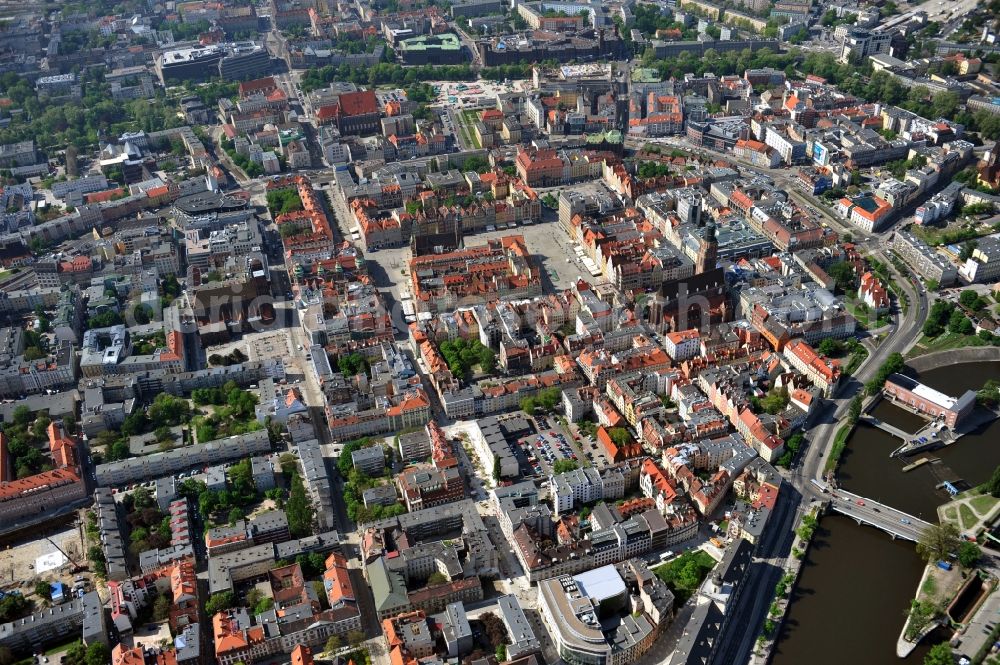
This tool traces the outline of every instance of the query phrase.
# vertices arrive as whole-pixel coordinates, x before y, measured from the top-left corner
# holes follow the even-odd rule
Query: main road
[[[846,421],[851,401],[864,387],[864,383],[872,378],[892,353],[903,353],[910,348],[919,336],[928,312],[928,299],[925,290],[913,287],[908,275],[901,275],[897,282],[907,294],[910,305],[899,319],[894,331],[889,334],[861,365],[855,375],[843,382],[831,403],[821,415],[822,421],[812,427],[809,437],[810,441],[792,474],[791,481],[805,497],[822,498],[822,492],[810,481],[821,478],[825,459],[829,454],[835,436],[840,424]],[[878,253],[880,258],[895,272],[895,267],[883,254]]]

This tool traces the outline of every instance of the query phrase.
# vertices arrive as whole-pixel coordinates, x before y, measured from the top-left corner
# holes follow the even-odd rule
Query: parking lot
[[[569,429],[574,435],[579,437],[576,441],[583,455],[590,459],[598,470],[602,470],[610,464],[607,458],[605,449],[597,442],[595,438],[590,437],[581,432],[575,425],[570,424]]]
[[[561,431],[551,430],[540,430],[537,434],[526,437],[518,441],[518,445],[524,450],[532,470],[536,474],[550,475],[554,473],[553,466],[560,460],[570,460],[580,464],[578,453],[573,450],[567,437]]]

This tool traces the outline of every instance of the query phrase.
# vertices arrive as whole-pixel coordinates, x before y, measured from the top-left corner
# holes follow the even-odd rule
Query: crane
[[[45,536],[44,538],[56,549],[65,556],[68,561],[73,564],[71,571],[74,574],[86,569],[86,567],[80,564],[49,537]]]

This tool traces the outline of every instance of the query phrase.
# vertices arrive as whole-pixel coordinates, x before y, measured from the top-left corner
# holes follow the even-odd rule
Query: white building
[[[698,355],[700,351],[700,335],[697,328],[669,333],[664,336],[664,347],[668,354],[674,361],[678,362],[692,358]]]

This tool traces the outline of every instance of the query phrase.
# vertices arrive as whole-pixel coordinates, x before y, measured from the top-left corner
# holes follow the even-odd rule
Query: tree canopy
[[[916,547],[918,555],[929,562],[946,559],[950,553],[956,550],[961,542],[958,527],[948,521],[931,526],[923,531]]]
[[[447,340],[441,343],[439,349],[453,375],[460,378],[468,378],[473,367],[478,365],[484,373],[491,374],[495,371],[496,363],[496,357],[492,349],[484,345],[477,339],[470,340],[460,338],[453,340]]]
[[[288,519],[289,531],[293,538],[301,538],[313,534],[313,523],[314,511],[306,492],[301,476],[296,472],[292,477],[290,494],[286,504],[285,511]]]
[[[519,405],[522,410],[529,415],[533,414],[538,410],[548,413],[553,413],[561,401],[561,392],[557,387],[542,388],[534,397],[525,397],[520,400]]]

